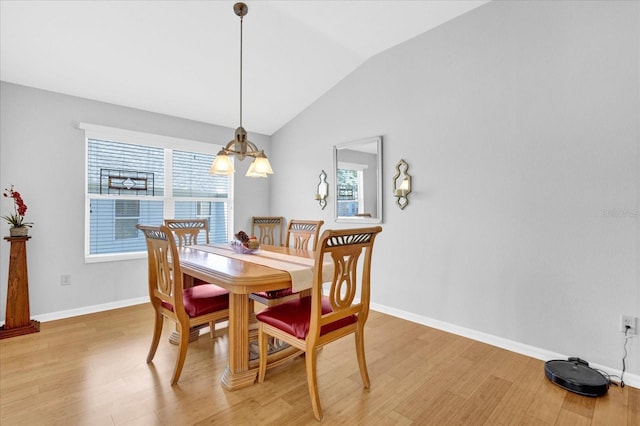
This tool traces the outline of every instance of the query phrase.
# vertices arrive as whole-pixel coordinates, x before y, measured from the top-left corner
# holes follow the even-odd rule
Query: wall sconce
[[[399,209],[403,209],[409,204],[408,196],[411,192],[411,177],[408,173],[408,165],[405,161],[401,159],[396,166],[397,173],[394,175],[393,180],[394,195],[396,198],[396,204],[401,208]],[[399,180],[402,176],[402,178],[399,182]]]
[[[316,199],[323,210],[326,206],[326,199],[328,195],[328,184],[326,181],[327,176],[324,170],[321,170],[319,177],[320,181],[318,185],[316,194],[315,195],[315,201]]]

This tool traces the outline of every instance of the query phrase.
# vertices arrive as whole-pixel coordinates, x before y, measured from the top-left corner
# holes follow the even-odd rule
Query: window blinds
[[[210,225],[210,241],[215,242],[226,242],[228,234],[230,182],[228,176],[213,176],[209,174],[209,168],[214,159],[213,155],[165,148],[88,138],[87,151],[87,187],[89,227],[88,256],[119,253],[133,253],[147,251],[144,236],[135,228],[136,224],[161,225],[164,218],[208,218]]]

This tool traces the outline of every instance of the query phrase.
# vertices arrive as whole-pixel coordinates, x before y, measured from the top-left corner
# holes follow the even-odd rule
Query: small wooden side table
[[[18,336],[33,333],[40,331],[40,322],[30,319],[29,299],[27,265],[26,248],[26,243],[31,237],[25,236],[23,237],[5,237],[3,238],[11,243],[8,275],[7,300],[5,314],[5,323],[0,329],[0,339]]]

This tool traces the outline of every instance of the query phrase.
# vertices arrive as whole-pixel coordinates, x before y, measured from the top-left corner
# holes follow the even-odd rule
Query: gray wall
[[[78,123],[83,122],[223,145],[233,138],[234,130],[54,93],[1,82],[0,89],[0,180],[3,189],[13,183],[21,193],[28,207],[26,219],[35,223],[27,248],[31,315],[46,318],[46,314],[79,310],[98,305],[118,305],[127,300],[148,297],[145,259],[127,261],[84,264],[84,192],[85,164],[84,131],[78,129]],[[235,189],[237,195],[234,213],[234,229],[248,229],[250,214],[269,214],[269,180],[248,178],[243,175],[250,164],[247,160],[241,163],[236,162]],[[0,316],[5,317],[9,244],[3,240],[0,245]],[[250,138],[269,154],[269,137],[250,134]],[[0,204],[2,215],[12,211],[12,204],[1,196]],[[71,274],[71,286],[60,286],[60,274]],[[8,235],[8,226],[3,220],[0,229],[2,235]]]
[[[384,231],[376,241],[373,271],[374,308],[535,355],[562,354],[576,356],[613,369],[620,369],[623,339],[618,330],[619,314],[640,315],[639,259],[640,6],[638,2],[593,2],[492,2],[368,61],[271,138],[251,135],[255,142],[265,147],[276,173],[267,180],[244,179],[242,169],[236,175],[235,229],[249,229],[248,216],[267,214],[325,221],[325,227],[348,227],[334,222],[332,199],[323,211],[314,199],[321,168],[332,178],[332,145],[382,134],[384,138]],[[0,184],[17,184],[30,208],[28,218],[36,223],[28,248],[32,315],[40,315],[147,296],[144,261],[83,264],[84,186],[83,134],[76,128],[79,121],[222,144],[232,137],[233,130],[2,83],[0,87]],[[400,157],[408,161],[414,184],[409,206],[401,211],[393,202],[391,176]],[[639,338],[629,341],[628,371],[640,385]],[[8,243],[0,244],[0,274],[7,275]],[[0,315],[4,316],[5,278],[0,283]],[[60,287],[61,273],[71,273],[72,286]],[[0,198],[3,215],[10,206]],[[0,229],[5,236],[9,229],[3,222]]]
[[[275,176],[272,181],[272,211],[323,219],[326,227],[346,227],[334,222],[332,193],[327,208],[321,212],[312,197],[319,169],[331,169],[333,144],[381,134],[384,139],[384,231],[375,242],[372,299],[378,309],[539,355],[560,354],[582,357],[593,363],[620,369],[624,340],[619,330],[619,314],[640,315],[639,253],[640,2],[492,2],[369,60],[272,137]],[[394,204],[391,179],[398,160],[406,159],[414,183],[408,207],[402,211]],[[630,340],[627,372],[640,373],[639,338]]]

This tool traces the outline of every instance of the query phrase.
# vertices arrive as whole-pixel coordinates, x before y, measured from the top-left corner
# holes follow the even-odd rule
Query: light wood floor
[[[1,426],[24,425],[243,425],[248,424],[315,425],[307,390],[303,358],[269,371],[265,383],[233,392],[223,391],[219,380],[227,361],[227,337],[224,331],[213,341],[205,334],[190,346],[180,382],[172,388],[169,383],[177,348],[166,341],[172,326],[166,321],[165,334],[152,365],[144,363],[152,331],[152,310],[148,304],[131,307],[41,324],[41,333],[0,340],[0,422]],[[318,360],[319,389],[324,412],[324,424],[371,425],[640,425],[640,389],[611,387],[605,397],[591,398],[572,394],[550,383],[544,376],[543,362],[457,336],[372,311],[367,327],[366,348],[372,388],[363,391],[356,361],[353,338],[348,337],[323,349]]]

